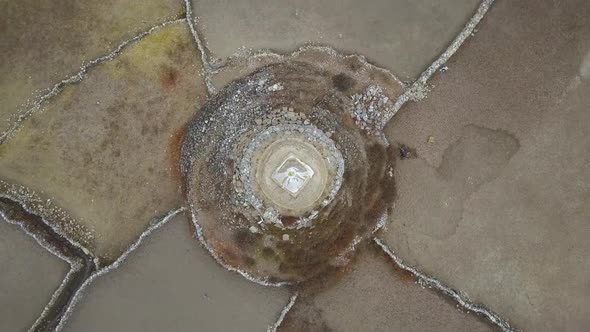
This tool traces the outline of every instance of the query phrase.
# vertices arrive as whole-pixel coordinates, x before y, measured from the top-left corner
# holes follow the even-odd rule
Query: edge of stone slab
[[[495,0],[482,0],[475,12],[460,32],[443,52],[435,60],[405,91],[396,101],[395,103],[383,118],[382,129],[401,108],[407,101],[418,101],[424,99],[430,90],[430,88],[427,83],[430,79],[459,49],[468,38],[473,35],[476,28],[491,7]]]
[[[86,289],[95,279],[108,273],[120,267],[130,254],[138,248],[144,240],[161,227],[167,223],[180,213],[185,212],[187,208],[181,207],[170,211],[160,218],[155,218],[147,229],[128,247],[126,251],[122,254],[111,264],[93,272],[73,294],[69,303],[55,328],[55,332],[61,331],[67,322],[75,307],[79,302],[83,296]]]
[[[434,289],[456,302],[460,306],[467,311],[485,318],[492,324],[505,332],[516,332],[521,331],[510,325],[508,321],[500,316],[490,309],[483,305],[472,302],[466,294],[460,291],[454,289],[446,285],[435,277],[429,276],[422,272],[416,267],[406,264],[385,242],[375,236],[372,241],[389,256],[394,264],[395,264],[401,269],[412,274],[417,279],[417,283],[423,287]]]
[[[277,319],[273,324],[268,327],[267,332],[276,332],[277,330],[281,325],[286,316],[289,312],[295,303],[299,295],[300,294],[296,293],[292,295],[287,303],[283,308],[280,313]]]

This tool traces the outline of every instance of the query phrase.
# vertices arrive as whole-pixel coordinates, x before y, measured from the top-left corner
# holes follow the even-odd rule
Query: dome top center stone
[[[296,197],[307,184],[314,174],[313,169],[294,154],[293,153],[289,153],[282,163],[275,170],[272,175],[272,179],[279,187],[288,192],[291,196]]]

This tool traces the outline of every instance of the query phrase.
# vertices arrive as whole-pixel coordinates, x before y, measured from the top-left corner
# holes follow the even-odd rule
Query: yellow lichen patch
[[[44,198],[49,198],[92,236],[91,249],[105,264],[115,259],[144,231],[151,221],[182,204],[180,187],[172,161],[174,135],[184,124],[206,98],[206,89],[201,77],[201,63],[196,50],[192,48],[190,34],[185,24],[181,22],[161,28],[123,51],[119,57],[97,66],[78,84],[68,86],[41,110],[30,117],[16,135],[0,145],[0,178],[10,184],[22,186]],[[75,240],[83,235],[74,233],[69,236]]]
[[[193,51],[189,32],[184,25],[176,24],[161,30],[157,33],[151,34],[144,38],[140,44],[131,45],[122,56],[118,59],[124,66],[112,68],[116,70],[112,73],[118,77],[125,74],[129,66],[133,67],[133,70],[145,74],[148,78],[152,79],[160,75],[157,69],[160,67],[173,67],[176,53],[189,52]]]

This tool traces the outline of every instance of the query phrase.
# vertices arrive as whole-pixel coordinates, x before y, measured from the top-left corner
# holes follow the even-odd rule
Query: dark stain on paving
[[[395,176],[404,176],[419,177],[418,185],[429,184],[424,189],[423,197],[417,201],[415,209],[424,209],[436,212],[429,216],[424,215],[421,210],[412,212],[414,216],[413,222],[415,227],[423,234],[436,239],[443,239],[454,235],[463,216],[463,206],[465,201],[482,186],[497,178],[520,148],[520,142],[514,135],[507,131],[499,129],[491,129],[471,124],[463,127],[459,138],[447,147],[442,156],[442,161],[437,168],[430,166],[420,157],[415,155],[415,150],[404,144],[398,144],[400,163],[410,163],[412,170],[407,170]]]
[[[340,282],[354,267],[359,258],[361,252],[366,250],[367,243],[365,242],[360,244],[356,251],[353,254],[349,263],[344,266],[331,266],[323,272],[316,276],[308,280],[290,287],[293,292],[297,292],[304,298],[312,298],[316,295],[338,285]]]
[[[470,195],[482,185],[496,178],[505,167],[514,154],[519,150],[520,144],[517,138],[508,132],[500,129],[496,130],[474,125],[467,125],[462,129],[463,134],[458,140],[447,148],[443,155],[441,164],[437,169],[437,174],[451,185],[460,187],[462,192],[466,195]]]
[[[398,150],[399,148],[399,157],[401,160],[410,159],[414,159],[418,157],[417,150],[404,144],[400,144]]]
[[[332,77],[332,81],[335,87],[340,91],[345,92],[353,88],[356,83],[356,82],[353,78],[348,75],[344,73],[340,73],[340,74],[335,75]]]

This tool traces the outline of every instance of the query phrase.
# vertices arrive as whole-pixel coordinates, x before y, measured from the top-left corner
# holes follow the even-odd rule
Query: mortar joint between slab
[[[483,305],[474,303],[469,299],[467,295],[448,286],[441,282],[438,278],[427,275],[415,267],[412,266],[405,263],[401,257],[394,252],[385,242],[375,236],[373,240],[376,245],[386,253],[399,268],[410,273],[416,277],[418,284],[424,287],[432,288],[455,301],[459,306],[468,311],[484,317],[491,323],[505,332],[518,332],[521,331],[511,326],[507,320],[501,317],[490,309]]]

